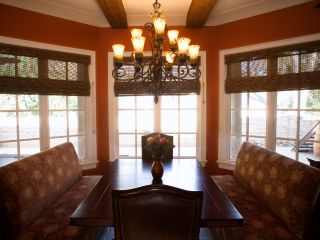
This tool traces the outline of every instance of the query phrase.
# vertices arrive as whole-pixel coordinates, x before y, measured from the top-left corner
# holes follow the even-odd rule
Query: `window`
[[[182,96],[160,96],[158,104],[154,104],[153,96],[139,96],[117,97],[118,104],[119,152],[119,156],[122,158],[141,158],[142,153],[141,146],[141,136],[154,132],[161,132],[173,136],[175,148],[174,149],[174,157],[183,157],[196,158],[197,126],[198,113],[197,108],[197,104],[199,96],[195,95],[186,95]]]
[[[317,135],[319,127],[320,115],[320,106],[319,89],[264,92],[256,91],[251,91],[244,93],[237,93],[225,94],[223,89],[226,70],[226,66],[223,64],[225,55],[234,54],[238,52],[258,52],[257,49],[261,49],[285,45],[295,44],[301,42],[315,41],[320,38],[320,34],[279,42],[222,51],[220,53],[220,90],[219,143],[219,162],[220,167],[233,169],[232,164],[236,157],[242,142],[247,141],[265,147],[302,162],[308,163],[307,158],[319,159],[319,140]],[[290,57],[277,57],[276,70],[278,75],[294,74],[318,71],[320,68],[320,62],[319,53],[297,54],[290,53]],[[274,64],[264,59],[259,60],[242,61],[240,67],[242,77],[248,77],[254,81],[264,78],[270,70],[269,65]],[[247,88],[257,88],[256,84],[253,82],[248,84]],[[278,78],[279,86],[282,79]],[[233,86],[240,87],[242,85],[237,84]],[[229,81],[229,87],[232,85]]]
[[[85,109],[84,106],[85,97],[71,96],[49,96],[49,114],[44,116],[50,116],[45,121],[49,121],[49,125],[50,147],[60,144],[64,142],[68,141],[72,142],[77,152],[79,159],[85,159],[85,136],[86,138],[85,130],[86,126],[84,124]]]
[[[128,157],[134,158],[141,157],[141,136],[148,132],[152,132],[154,128],[154,115],[153,117],[154,112],[153,97],[149,96],[130,96],[126,97],[119,97],[115,99],[118,101],[118,129],[119,133],[118,137],[119,147],[119,156],[122,158]]]
[[[205,91],[204,87],[205,79],[205,74],[203,66],[202,68],[201,91],[200,95],[191,94],[189,95],[171,95],[159,96],[159,102],[154,104],[154,96],[122,96],[114,97],[113,86],[114,80],[109,72],[109,123],[110,159],[125,158],[141,158],[141,136],[154,132],[161,132],[173,136],[175,147],[173,151],[174,158],[196,158],[201,161],[205,162],[205,105],[204,107]],[[112,52],[109,56],[109,71],[112,69]],[[204,53],[200,58],[205,59]],[[205,65],[204,60],[201,64]]]
[[[263,92],[253,93],[231,94],[231,112],[230,153],[230,158],[234,160],[243,141],[247,141],[265,147],[302,162],[308,164],[307,158],[313,159],[318,158],[319,152],[313,150],[318,145],[315,138],[317,128],[319,127],[320,115],[320,100],[319,96],[320,90],[303,90],[299,91],[282,91],[270,93]]]
[[[316,148],[319,144],[316,134],[320,134],[317,130],[320,129],[320,97],[319,99],[320,90],[300,90],[302,91],[279,92],[274,96],[277,98],[276,117],[277,121],[276,126],[275,150],[287,156],[308,164],[307,158],[315,159],[320,157],[320,150]]]
[[[41,146],[47,146],[51,147],[69,141],[73,143],[78,154],[80,160],[84,161],[85,154],[84,111],[83,105],[84,97],[68,96],[49,96],[27,95],[0,94],[0,166],[13,161],[18,160],[38,152],[43,149]],[[46,114],[46,109],[49,109],[49,114]],[[50,139],[44,136],[50,136]]]
[[[183,96],[161,96],[161,131],[173,136],[175,148],[173,150],[173,156],[178,158],[182,158],[191,157],[196,158],[197,156],[196,149],[197,151],[197,135],[198,131],[197,129],[198,113],[199,113],[198,109],[199,95],[185,95]]]
[[[261,93],[253,93],[231,94],[231,107],[230,138],[230,158],[235,159],[239,149],[243,141],[249,141],[261,146],[266,146],[266,138],[267,104],[267,95],[265,92]]]
[[[13,161],[19,160],[25,157],[67,141],[72,142],[78,154],[80,161],[88,167],[93,167],[96,163],[96,154],[94,130],[95,129],[94,112],[94,91],[89,96],[40,95],[36,94],[0,94],[0,165],[4,165]],[[0,75],[5,82],[6,80],[5,76],[14,76],[27,81],[31,78],[33,82],[38,81],[38,76],[44,73],[38,68],[40,65],[37,58],[25,57],[19,57],[20,59],[12,64],[6,64],[0,65]],[[63,79],[73,81],[77,81],[80,75],[78,75],[79,68],[77,63],[66,61],[48,60],[47,64],[48,68],[47,73],[48,79],[57,80],[59,84],[56,88],[63,85]],[[43,49],[76,53],[87,55],[94,59],[94,51],[73,49],[45,44],[40,44]],[[1,37],[0,42],[14,44],[18,46],[39,47],[39,43]],[[89,67],[89,78],[91,85],[94,83],[94,61]],[[0,57],[4,57],[3,53]]]
[[[4,165],[11,162],[40,151],[40,125],[39,102],[39,96],[35,95],[18,95],[0,94],[0,165]]]

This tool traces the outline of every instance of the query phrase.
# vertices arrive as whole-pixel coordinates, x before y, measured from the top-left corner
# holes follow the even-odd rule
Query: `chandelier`
[[[116,44],[112,46],[114,53],[114,68],[111,74],[115,80],[115,93],[117,96],[126,95],[153,95],[155,104],[158,102],[158,96],[163,95],[170,95],[196,93],[200,93],[200,82],[199,80],[201,73],[199,69],[200,61],[198,56],[200,45],[190,45],[191,38],[182,37],[178,38],[179,30],[168,30],[167,24],[162,12],[160,3],[156,0],[153,4],[154,9],[151,15],[153,23],[148,22],[143,26],[146,33],[146,37],[142,36],[143,29],[132,29],[131,33],[132,37],[131,39],[134,50],[129,58],[123,58],[124,50],[125,46],[121,44]],[[151,56],[144,56],[144,47],[146,39],[149,43],[151,50]],[[166,35],[168,36],[169,42],[169,50],[165,52],[163,51]]]

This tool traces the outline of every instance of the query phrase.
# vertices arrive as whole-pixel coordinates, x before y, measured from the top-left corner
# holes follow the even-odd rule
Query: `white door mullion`
[[[203,105],[205,101],[204,96],[201,92],[199,96],[197,96],[197,107],[196,111],[197,115],[196,129],[196,146],[202,145],[201,144],[201,140],[202,142],[201,135],[201,131],[202,121],[201,116],[204,115],[203,110]],[[199,160],[203,160],[203,158],[202,149],[197,147],[196,150],[196,158]],[[203,82],[201,88],[204,89],[204,84]],[[204,127],[204,124],[203,125]]]
[[[178,137],[177,142],[178,147],[179,145],[178,150],[178,158],[181,158],[181,141],[180,137],[181,139],[180,122],[180,94],[178,97],[178,109],[176,109],[176,110],[178,114],[178,128],[177,135]]]
[[[250,96],[249,94],[251,93],[246,93],[247,98],[246,105],[246,111],[247,109],[246,116],[246,141],[249,141],[249,128],[250,124],[249,120],[250,122],[249,115],[250,117],[249,106]]]
[[[134,97],[135,105],[134,111],[135,113],[135,130],[134,134],[135,138],[135,156],[138,156],[138,130],[137,126],[138,124],[138,120],[137,122],[138,116],[137,101],[137,96]]]
[[[67,141],[70,141],[69,132],[70,134],[69,125],[69,98],[70,97],[66,96],[66,111],[65,109],[66,117],[66,122],[67,120],[66,124],[67,128],[66,131],[67,129]]]
[[[156,105],[155,103],[153,104],[154,108],[154,132],[162,132],[161,125],[161,97],[158,98],[158,102]]]
[[[296,145],[295,149],[296,153],[295,151],[296,160],[299,161],[299,149],[300,141],[299,137],[300,133],[300,117],[301,101],[301,92],[299,89],[298,94],[298,101],[297,105],[298,103],[297,110],[297,117],[296,134],[296,138],[295,145]]]
[[[267,123],[266,123],[268,131],[266,131],[266,147],[271,150],[275,151],[276,149],[276,133],[277,113],[277,93],[275,92],[268,92],[267,95]]]
[[[48,149],[50,146],[50,140],[49,121],[49,105],[48,100],[49,96],[39,96],[39,112],[40,130],[40,149],[43,150]]]
[[[18,96],[17,94],[15,98],[16,100],[16,126],[17,142],[17,150],[18,160],[22,159],[21,158],[20,142],[20,137],[19,122],[19,111],[18,100]]]

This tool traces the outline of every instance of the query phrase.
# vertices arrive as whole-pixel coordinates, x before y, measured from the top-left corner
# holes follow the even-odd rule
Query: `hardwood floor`
[[[205,228],[201,228],[200,230],[200,234],[199,239],[202,240],[214,240],[209,230],[210,229]],[[114,233],[113,228],[107,228],[109,229],[105,231],[103,235],[103,236],[100,237],[99,240],[113,240],[114,236]]]
[[[209,229],[207,228],[200,228],[200,232],[199,239],[202,240],[214,240],[213,236],[211,234]]]

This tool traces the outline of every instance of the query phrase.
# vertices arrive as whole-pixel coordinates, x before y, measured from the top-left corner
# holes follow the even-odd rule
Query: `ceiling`
[[[0,0],[1,3],[41,13],[79,22],[99,27],[111,27],[106,19],[96,0]],[[273,11],[303,3],[312,0],[217,0],[205,23],[205,26],[214,26]],[[150,20],[149,13],[152,9],[153,0],[122,0],[127,16],[129,26],[136,26],[143,25]],[[168,25],[185,26],[189,7],[192,0],[158,0],[161,5],[168,23]]]

